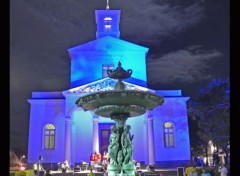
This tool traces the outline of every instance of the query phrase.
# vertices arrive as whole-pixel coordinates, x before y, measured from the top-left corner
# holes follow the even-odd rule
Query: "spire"
[[[106,9],[107,11],[110,7],[109,6],[109,0],[107,0],[107,4]]]

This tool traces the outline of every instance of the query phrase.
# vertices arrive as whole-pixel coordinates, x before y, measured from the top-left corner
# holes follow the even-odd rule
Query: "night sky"
[[[175,89],[181,89],[184,96],[188,96],[193,97],[197,95],[197,91],[199,87],[204,85],[213,79],[224,78],[229,78],[229,0],[110,0],[110,9],[117,9],[121,10],[120,32],[120,39],[124,40],[149,48],[147,59],[147,64],[148,84],[149,88],[162,90]],[[70,58],[68,54],[67,49],[77,46],[96,39],[95,10],[106,9],[106,0],[34,0],[11,0],[10,3],[10,147],[27,152],[29,112],[30,112],[30,105],[26,100],[30,98],[33,91],[62,91],[70,88]]]

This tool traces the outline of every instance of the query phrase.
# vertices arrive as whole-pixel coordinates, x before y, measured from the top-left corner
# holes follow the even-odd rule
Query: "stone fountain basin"
[[[144,114],[147,110],[151,110],[157,106],[161,105],[164,101],[163,97],[160,96],[147,91],[125,90],[113,90],[109,91],[101,91],[82,96],[76,102],[77,106],[82,107],[85,111],[89,110],[94,112],[97,115],[110,118],[112,114],[119,113],[124,113],[128,114],[129,117],[133,117],[138,116]]]

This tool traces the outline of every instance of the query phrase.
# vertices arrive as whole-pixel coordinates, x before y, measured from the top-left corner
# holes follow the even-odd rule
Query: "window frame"
[[[164,147],[166,148],[170,148],[175,147],[175,132],[174,123],[169,121],[167,121],[163,123],[163,135]],[[166,127],[165,125],[166,123],[170,123],[171,125],[170,127]],[[171,143],[171,139],[172,137],[172,141]]]
[[[107,70],[114,70],[114,64],[102,64],[102,78],[104,78],[108,77],[107,74]],[[112,69],[109,69],[109,67],[112,67]],[[104,67],[107,67],[105,70]],[[106,74],[106,76],[103,75]]]
[[[55,125],[51,123],[48,123],[44,125],[43,132],[43,150],[55,150],[56,146],[56,129]],[[48,125],[52,125],[53,128],[47,128]],[[48,140],[47,146],[46,144],[46,140]]]

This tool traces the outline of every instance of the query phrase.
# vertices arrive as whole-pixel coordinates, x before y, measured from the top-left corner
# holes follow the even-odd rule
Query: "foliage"
[[[205,151],[201,144],[197,143],[197,144],[192,146],[191,151],[191,155],[194,156],[201,156],[201,157],[205,156]]]
[[[15,172],[10,172],[9,176],[15,176]]]
[[[34,170],[32,169],[28,169],[30,170],[20,171],[16,171],[14,176],[31,176],[29,175],[33,174]]]
[[[191,173],[193,171],[193,167],[189,167],[185,168],[185,170],[186,176],[190,176],[190,171]]]
[[[200,89],[199,97],[195,99],[188,100],[188,114],[191,119],[197,121],[198,129],[197,133],[201,140],[206,144],[211,139],[215,145],[221,146],[225,145],[229,141],[230,135],[230,119],[229,121],[230,115],[230,85],[229,80],[213,80],[210,84],[205,87]]]

